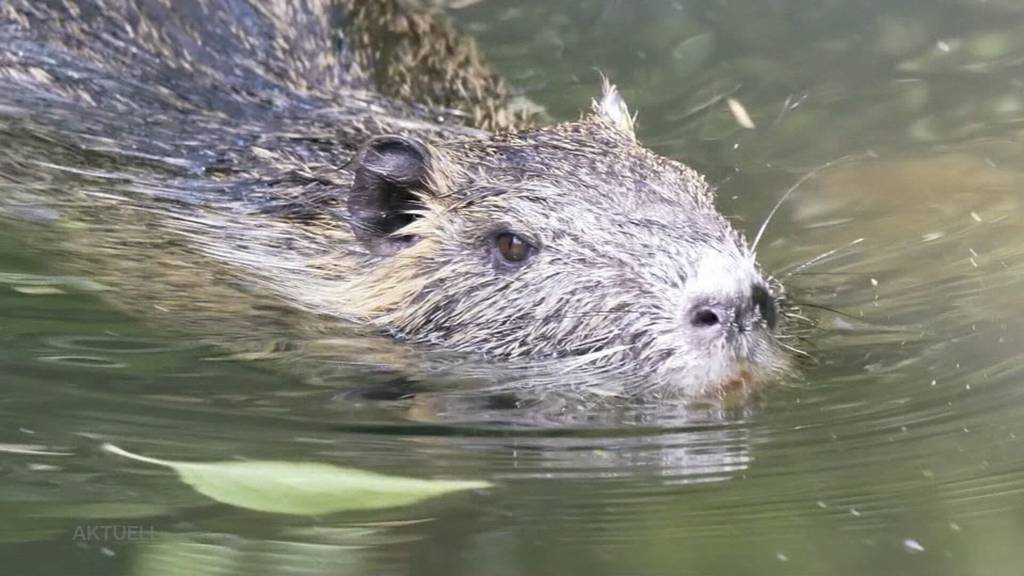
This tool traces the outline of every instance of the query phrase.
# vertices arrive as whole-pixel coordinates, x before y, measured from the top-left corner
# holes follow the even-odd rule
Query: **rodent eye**
[[[531,258],[537,249],[530,243],[517,234],[510,232],[502,232],[495,236],[494,241],[500,255],[507,263],[520,264]]]

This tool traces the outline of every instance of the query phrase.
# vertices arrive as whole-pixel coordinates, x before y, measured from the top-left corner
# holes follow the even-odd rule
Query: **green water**
[[[718,183],[720,206],[750,237],[785,190],[811,173],[779,211],[759,250],[760,261],[782,280],[818,326],[795,345],[810,355],[800,379],[778,384],[750,408],[711,414],[642,406],[620,411],[474,402],[473,393],[369,394],[366,389],[390,387],[389,375],[323,353],[275,323],[204,322],[173,327],[137,311],[129,316],[87,270],[55,254],[32,225],[0,223],[0,574],[67,574],[799,574],[1016,575],[1024,568],[1024,327],[1024,3],[1002,1],[529,1],[446,2],[445,9],[511,80],[555,119],[575,118],[598,92],[597,68],[618,83],[638,117],[639,137],[660,153],[692,163]],[[203,497],[167,471],[103,453],[104,441],[153,457],[201,461],[241,459],[322,462],[420,478],[485,478],[495,487],[450,495],[409,507],[308,517],[244,511]],[[728,98],[748,112],[756,128],[742,127]]]

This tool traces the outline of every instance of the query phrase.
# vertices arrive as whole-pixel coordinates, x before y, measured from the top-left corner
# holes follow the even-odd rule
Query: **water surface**
[[[126,311],[95,274],[56,254],[28,226],[5,220],[0,239],[0,549],[10,574],[875,574],[1018,574],[1024,562],[1024,329],[1019,319],[1024,302],[1024,7],[1010,0],[968,1],[540,1],[516,2],[447,2],[444,8],[518,88],[555,119],[574,119],[598,92],[597,68],[617,82],[637,115],[640,138],[660,153],[692,163],[719,185],[719,205],[752,237],[777,200],[799,181],[766,233],[758,255],[817,329],[800,328],[794,346],[807,355],[801,377],[777,384],[753,405],[726,410],[574,403],[555,397],[522,403],[483,395],[444,374],[418,384],[438,391],[406,395],[407,382],[386,367],[334,356],[329,337],[291,330],[267,307],[260,316],[175,324],[138,310]],[[398,509],[304,518],[238,510],[202,497],[167,471],[103,454],[99,444],[109,441],[152,457],[202,461],[240,459],[315,461],[420,477],[487,479],[496,486]],[[140,527],[133,537],[82,538],[81,528],[100,526]],[[754,130],[737,121],[737,103],[752,117]],[[415,364],[417,352],[392,352]]]

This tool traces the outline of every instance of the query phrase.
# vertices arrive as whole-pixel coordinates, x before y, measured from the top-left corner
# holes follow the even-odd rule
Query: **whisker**
[[[786,275],[789,276],[850,276],[869,277],[873,275],[870,273],[848,272],[799,272],[795,271]]]
[[[775,204],[760,227],[756,236],[751,245],[750,252],[756,256],[756,250],[762,237],[768,226],[781,206],[789,196],[807,181],[815,176],[825,169],[838,164],[859,160],[866,158],[871,158],[877,156],[872,152],[861,154],[845,156],[837,160],[827,162],[807,173],[795,182],[780,198]]]
[[[815,322],[807,317],[799,314],[791,313],[783,313],[784,316],[788,318],[794,318],[800,320],[805,321],[812,324]]]
[[[805,336],[795,335],[794,335],[796,339],[797,339],[810,345],[814,345],[815,341],[810,338]]]
[[[858,238],[842,246],[833,249],[819,255],[799,265],[789,272],[785,274],[784,278],[787,278],[805,269],[815,265],[843,250],[851,248],[863,242],[865,238]]]
[[[828,306],[806,302],[799,302],[793,301],[796,305],[827,311],[846,318],[860,322],[862,319],[853,315]]]
[[[780,341],[778,338],[774,338],[775,343],[779,346],[797,355],[805,358],[815,360],[814,356],[809,353],[805,351]]]
[[[818,168],[802,177],[783,194],[775,204],[760,227],[751,245],[750,249],[751,253],[756,253],[757,246],[762,238],[765,231],[780,207],[790,195],[806,181],[818,173],[822,169],[828,166],[828,163],[823,166]]]

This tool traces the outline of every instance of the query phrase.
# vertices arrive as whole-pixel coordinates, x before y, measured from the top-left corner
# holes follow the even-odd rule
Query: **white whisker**
[[[862,154],[846,156],[834,161],[827,162],[804,175],[785,192],[775,204],[758,231],[751,245],[750,252],[756,258],[756,250],[763,235],[778,210],[788,197],[804,183],[818,174],[825,169],[838,164],[854,161],[875,156],[872,152]]]
[[[801,264],[785,275],[787,278],[790,276],[808,268],[832,256],[841,251],[857,245],[864,241],[864,238],[858,238],[842,246],[833,249],[819,255]]]

